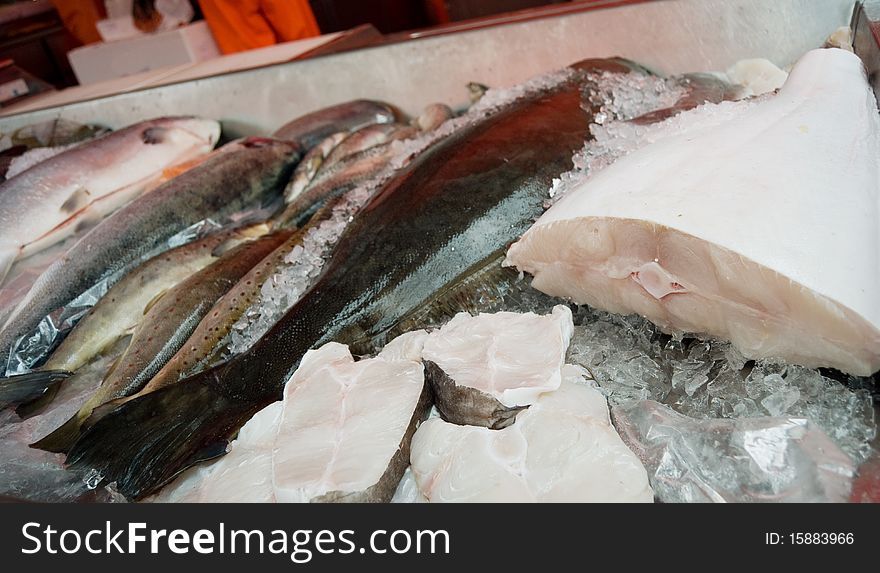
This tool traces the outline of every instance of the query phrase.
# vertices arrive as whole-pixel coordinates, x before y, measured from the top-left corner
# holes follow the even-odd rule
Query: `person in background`
[[[319,35],[320,31],[310,6],[307,0],[198,0],[202,13],[221,51],[226,54],[272,45],[277,43],[296,40]]]
[[[103,1],[99,0],[52,0],[52,3],[59,15],[65,28],[82,44],[87,44],[103,41],[95,25],[98,21],[106,17]]]

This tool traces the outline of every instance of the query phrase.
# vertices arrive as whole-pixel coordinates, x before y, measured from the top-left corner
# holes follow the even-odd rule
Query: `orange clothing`
[[[85,44],[100,42],[102,39],[95,24],[106,17],[102,1],[96,0],[51,0],[65,27],[76,39]]]
[[[199,0],[202,12],[221,51],[225,54],[247,50],[319,35],[320,30],[307,0]]]

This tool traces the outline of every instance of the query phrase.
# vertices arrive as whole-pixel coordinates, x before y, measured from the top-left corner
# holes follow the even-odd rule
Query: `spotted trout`
[[[95,408],[106,402],[132,394],[140,390],[180,348],[215,302],[237,283],[239,279],[282,243],[290,237],[292,231],[278,231],[234,248],[222,256],[218,260],[157,297],[145,310],[143,319],[135,330],[128,348],[110,370],[98,390],[69,421],[34,445],[38,448],[62,453],[75,441],[81,426]]]
[[[107,292],[76,325],[40,368],[28,373],[0,379],[0,408],[21,404],[41,397],[40,403],[18,411],[23,416],[50,402],[54,396],[56,384],[103,352],[117,340],[133,330],[143,318],[145,308],[156,297],[215,261],[226,251],[240,243],[260,236],[268,231],[268,226],[260,224],[216,233],[180,246],[155,256],[128,273]]]

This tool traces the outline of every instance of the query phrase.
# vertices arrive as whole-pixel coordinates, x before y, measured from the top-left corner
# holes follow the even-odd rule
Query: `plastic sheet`
[[[124,500],[107,487],[97,488],[90,482],[88,474],[64,468],[64,456],[30,448],[30,444],[43,437],[65,422],[88,398],[100,385],[105,373],[113,362],[128,345],[129,337],[124,337],[103,355],[95,359],[62,384],[56,397],[43,413],[22,421],[11,408],[0,412],[0,496],[43,502],[100,501],[120,501]]]
[[[613,420],[621,437],[645,465],[657,499],[664,502],[844,502],[849,500],[855,468],[850,458],[833,443],[815,424],[802,418],[770,417],[735,419],[696,420],[682,415],[654,401],[638,401],[612,408]]]

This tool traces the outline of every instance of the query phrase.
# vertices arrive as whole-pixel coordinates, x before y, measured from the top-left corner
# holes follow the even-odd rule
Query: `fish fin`
[[[14,247],[12,248],[6,248],[0,249],[0,284],[2,284],[13,264],[17,258],[20,252],[20,248]]]
[[[190,466],[225,452],[229,439],[252,415],[272,401],[253,401],[238,399],[218,389],[212,383],[218,378],[218,370],[227,367],[225,363],[185,380],[131,400],[95,422],[93,426],[84,432],[69,452],[66,463],[72,467],[94,469],[107,483],[116,482],[117,490],[130,499],[139,499],[156,491]]]
[[[163,142],[168,131],[168,129],[164,127],[151,127],[144,130],[142,134],[142,139],[144,143],[149,145],[162,143]]]
[[[167,293],[168,289],[165,289],[156,294],[145,306],[143,310],[143,315],[145,316],[164,296]],[[108,377],[111,371],[115,368],[116,364],[115,362],[107,374]]]
[[[72,193],[62,205],[60,209],[62,213],[69,215],[76,213],[88,205],[91,201],[91,194],[85,187],[79,187]]]
[[[55,453],[67,453],[80,436],[83,418],[78,411],[72,417],[59,427],[36,442],[30,445],[29,447]]]
[[[19,418],[26,419],[38,414],[43,410],[54,400],[60,389],[61,382],[50,385],[46,390],[45,393],[37,398],[21,404],[17,407],[15,411]]]
[[[0,379],[0,408],[11,406],[16,406],[36,400],[45,395],[49,389],[71,376],[70,372],[55,370],[35,371],[28,373]]]
[[[82,426],[83,431],[91,427],[99,420],[132,399],[132,397],[122,397],[106,402],[95,408],[92,411],[87,418],[83,421]]]

